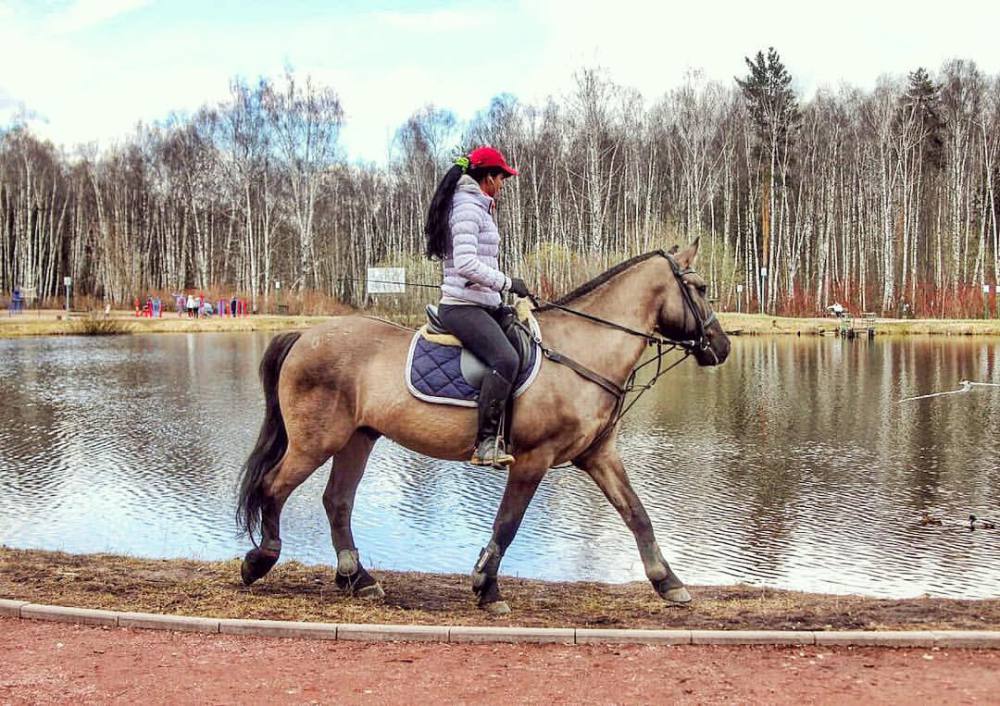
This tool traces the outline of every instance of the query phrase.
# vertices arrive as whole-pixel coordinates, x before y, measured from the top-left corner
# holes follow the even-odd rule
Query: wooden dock
[[[868,339],[874,339],[876,332],[876,312],[863,312],[860,317],[848,316],[841,317],[838,333],[842,338],[853,339],[862,336],[867,336]]]

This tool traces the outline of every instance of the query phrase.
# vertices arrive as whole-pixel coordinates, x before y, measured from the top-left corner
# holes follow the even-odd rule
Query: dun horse
[[[615,435],[621,390],[648,345],[660,336],[685,341],[689,352],[701,366],[722,364],[729,352],[729,341],[706,300],[706,284],[693,270],[698,241],[673,256],[657,251],[624,262],[554,303],[535,310],[546,347],[571,359],[569,366],[547,358],[532,386],[516,401],[511,438],[516,455],[493,526],[492,537],[473,568],[472,585],[480,606],[489,612],[508,612],[497,582],[499,563],[516,533],[528,505],[548,469],[568,461],[589,474],[634,534],[648,579],[662,599],[682,604],[692,599],[662,555],[645,509],[631,486],[616,447]],[[384,436],[418,453],[450,461],[470,458],[476,429],[475,410],[428,404],[410,395],[402,371],[413,331],[361,315],[334,319],[306,331],[281,334],[273,338],[259,366],[267,405],[259,438],[243,470],[237,518],[252,538],[259,528],[262,541],[246,554],[241,571],[247,585],[264,576],[278,560],[281,549],[279,522],[281,509],[292,492],[332,456],[333,464],[323,497],[338,561],[336,582],[340,588],[358,596],[382,596],[382,588],[362,567],[350,525],[355,495],[375,441]]]

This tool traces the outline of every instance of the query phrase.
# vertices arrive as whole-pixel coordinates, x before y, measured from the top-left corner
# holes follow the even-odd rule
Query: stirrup
[[[478,444],[470,460],[470,464],[477,466],[489,466],[499,469],[503,469],[515,462],[515,458],[510,454],[506,452],[505,445],[501,436],[485,438]]]

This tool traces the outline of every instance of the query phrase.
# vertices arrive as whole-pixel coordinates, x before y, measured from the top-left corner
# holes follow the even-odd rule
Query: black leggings
[[[475,305],[441,305],[438,308],[439,317],[448,330],[458,338],[467,348],[487,365],[510,382],[514,382],[519,366],[519,356],[501,328],[498,319],[502,311],[499,307],[491,309]]]

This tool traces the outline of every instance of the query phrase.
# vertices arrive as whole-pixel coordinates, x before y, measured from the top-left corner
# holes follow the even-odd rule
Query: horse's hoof
[[[692,602],[692,597],[685,587],[682,586],[674,588],[668,589],[661,594],[661,597],[668,602],[678,604],[686,604]]]
[[[512,612],[507,602],[502,600],[500,601],[495,601],[483,604],[479,606],[485,612],[492,615],[506,615]]]
[[[253,575],[253,573],[247,560],[245,558],[242,562],[240,571],[242,580],[244,585],[248,586],[255,582],[259,577]]]
[[[265,554],[256,549],[251,549],[245,556],[241,564],[241,577],[245,585],[250,585],[268,573],[278,561],[278,555],[273,555]]]
[[[357,590],[354,595],[359,598],[373,600],[383,599],[385,596],[385,592],[379,583],[375,583],[375,584],[363,587]]]

